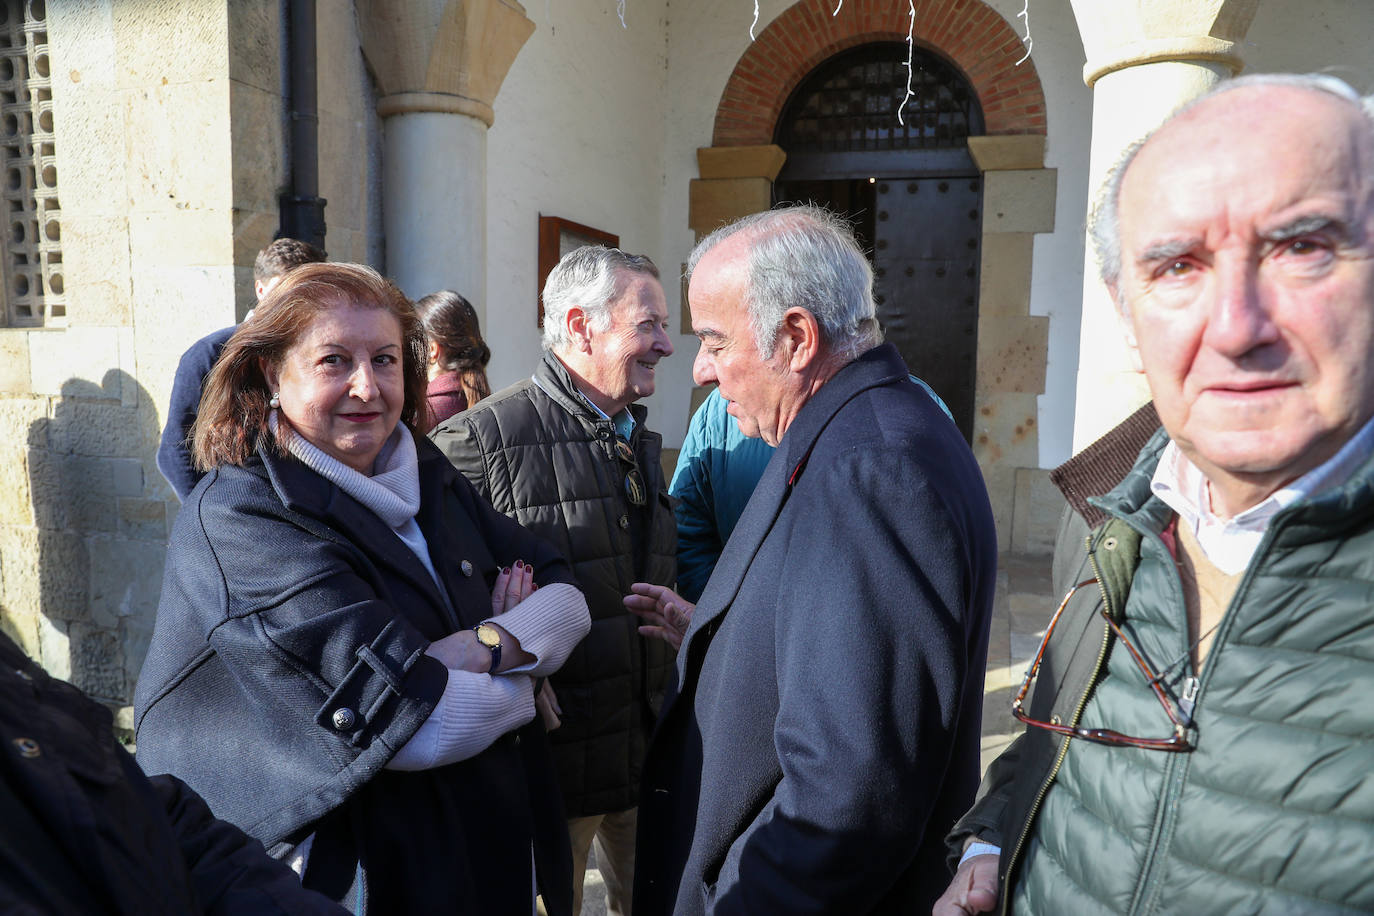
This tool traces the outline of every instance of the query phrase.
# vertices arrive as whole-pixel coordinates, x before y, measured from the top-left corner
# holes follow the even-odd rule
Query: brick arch
[[[846,0],[837,16],[832,16],[837,0],[799,0],[764,29],[741,57],[727,83],[718,106],[713,133],[713,146],[770,145],[782,106],[802,79],[823,61],[848,48],[877,41],[905,40],[910,20],[907,5],[887,0]],[[979,96],[987,134],[1046,134],[1046,118],[1043,92],[1032,59],[1014,65],[1026,53],[1020,37],[998,13],[978,0],[916,0],[914,40],[951,60],[966,76]]]

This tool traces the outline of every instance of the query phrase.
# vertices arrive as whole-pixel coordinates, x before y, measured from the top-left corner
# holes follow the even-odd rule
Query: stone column
[[[1071,0],[1086,53],[1084,80],[1093,91],[1094,102],[1089,181],[1093,198],[1123,150],[1163,120],[1177,107],[1243,68],[1239,49],[1261,0]],[[1115,307],[1099,277],[1097,261],[1089,243],[1086,256],[1075,416],[1074,451],[1080,450],[1121,421],[1150,397],[1144,378],[1132,364]]]
[[[418,297],[441,288],[454,288],[472,300],[485,324],[486,202],[486,132],[494,118],[493,103],[508,70],[535,27],[515,0],[414,0],[405,4],[381,0],[359,0],[358,9],[363,49],[379,84],[378,115],[384,120],[383,220],[386,243],[386,271],[410,297]]]

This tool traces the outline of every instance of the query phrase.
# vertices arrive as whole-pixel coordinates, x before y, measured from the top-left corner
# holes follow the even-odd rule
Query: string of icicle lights
[[[906,41],[908,52],[906,63],[907,77],[905,95],[898,109],[898,122],[904,126],[903,112],[907,103],[914,95],[913,89],[914,29],[916,15],[915,0],[908,0],[908,29]],[[1025,48],[1025,54],[1014,65],[1019,66],[1031,57],[1033,46],[1029,20],[1029,0],[1024,0],[1022,9],[1015,18],[1022,20],[1025,30],[1025,34],[1021,41]],[[755,32],[760,18],[759,0],[753,0],[753,16],[749,29],[749,36],[751,41],[757,40]],[[618,0],[617,13],[622,28],[628,28],[625,17],[626,5],[627,0]],[[831,18],[839,16],[844,4],[844,0],[837,0],[837,4]]]

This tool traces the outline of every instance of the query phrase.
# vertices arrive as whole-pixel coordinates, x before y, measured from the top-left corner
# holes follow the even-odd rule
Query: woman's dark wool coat
[[[555,550],[491,508],[427,440],[417,436],[422,502],[417,520],[455,610],[450,612],[421,562],[375,514],[298,461],[263,448],[244,467],[224,466],[208,474],[182,507],[172,533],[156,626],[136,694],[137,757],[147,773],[175,773],[204,796],[216,814],[240,826],[279,855],[314,832],[306,881],[359,911],[529,914],[531,841],[538,861],[541,889],[559,913],[570,909],[570,855],[546,739],[537,723],[509,733],[475,758],[428,771],[400,772],[382,768],[427,717],[447,683],[443,665],[423,653],[430,642],[490,616],[490,587],[499,569],[520,558],[534,565],[538,584],[574,581]]]

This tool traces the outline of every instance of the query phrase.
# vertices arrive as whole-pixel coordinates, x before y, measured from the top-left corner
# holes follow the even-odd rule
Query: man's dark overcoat
[[[425,438],[416,437],[422,505],[416,519],[451,601],[451,611],[418,558],[378,516],[301,462],[263,447],[244,467],[222,466],[203,478],[180,511],[171,538],[155,630],[136,693],[137,758],[147,773],[174,773],[203,795],[215,812],[281,854],[313,832],[306,883],[360,911],[528,914],[532,841],[546,898],[562,913],[571,907],[571,858],[548,746],[537,722],[506,734],[476,757],[417,773],[383,769],[431,712],[448,679],[441,663],[423,653],[430,642],[491,616],[490,588],[499,569],[519,558],[533,564],[538,583],[573,582],[571,572],[552,547],[491,508]],[[362,888],[353,883],[358,867],[367,881]]]
[[[884,344],[847,366],[821,387],[791,423],[702,595],[678,659],[679,689],[667,707],[649,751],[641,800],[635,903],[636,915],[926,913],[949,881],[941,838],[974,797],[978,781],[983,678],[998,545],[980,469],[955,426],[916,384],[895,349]]]

